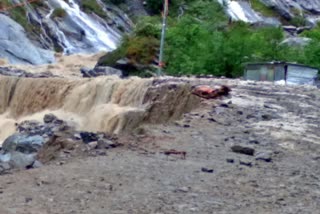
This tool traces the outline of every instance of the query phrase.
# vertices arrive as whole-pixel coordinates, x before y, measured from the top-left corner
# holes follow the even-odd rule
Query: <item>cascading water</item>
[[[272,25],[280,25],[280,22],[275,18],[270,18],[264,17],[260,14],[253,10],[249,2],[240,0],[241,1],[227,0],[218,0],[218,1],[221,5],[225,7],[227,14],[234,20],[238,20],[246,22],[251,23],[263,22]]]
[[[67,15],[64,19],[65,19],[64,23],[56,23],[54,31],[55,31],[60,44],[64,47],[65,52],[69,54],[76,53],[96,52],[101,51],[109,51],[115,49],[119,40],[121,36],[117,32],[110,28],[109,28],[107,24],[103,25],[97,20],[83,12],[75,1],[71,0],[67,3],[62,0],[49,0],[48,3],[52,10],[50,12],[47,18],[51,18],[52,13],[54,9],[61,8],[65,11]],[[66,28],[74,33],[78,33],[81,41],[77,41],[65,35],[63,27]]]
[[[17,78],[0,76],[0,142],[14,132],[15,128],[15,123],[31,119],[41,120],[45,114],[50,112],[63,119],[74,124],[80,130],[109,132],[118,133],[125,131],[131,130],[143,122],[157,123],[179,118],[184,113],[195,107],[199,102],[198,98],[190,94],[190,85],[183,82],[172,82],[163,80],[163,83],[155,85],[153,79],[142,79],[138,78],[122,79],[115,77],[103,77],[92,79],[83,79],[79,80],[71,79],[54,78],[50,79]]]

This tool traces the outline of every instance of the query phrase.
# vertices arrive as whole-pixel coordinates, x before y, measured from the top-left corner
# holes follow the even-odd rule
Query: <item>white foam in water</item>
[[[82,11],[77,3],[73,0],[69,0],[69,4],[62,0],[52,0],[51,3],[56,6],[53,8],[60,8],[64,9],[72,21],[81,29],[85,32],[85,37],[91,44],[95,51],[107,51],[114,50],[117,46],[120,36],[114,31],[112,29],[102,25],[96,20]],[[68,53],[76,53],[83,52],[80,47],[75,47],[70,41],[58,27],[56,27],[57,36],[59,41]],[[53,11],[52,9],[46,18],[49,18]]]

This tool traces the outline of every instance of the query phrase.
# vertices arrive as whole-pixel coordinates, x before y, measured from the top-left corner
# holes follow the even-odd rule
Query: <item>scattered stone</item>
[[[25,199],[25,203],[28,203],[32,201],[33,199],[30,197],[26,197]]]
[[[44,117],[43,121],[45,122],[43,123],[52,123],[57,120],[59,119],[54,115],[52,114],[46,114]]]
[[[234,159],[229,158],[225,160],[228,162],[229,163],[234,163]]]
[[[208,121],[211,122],[218,122],[213,118],[208,118]]]
[[[109,149],[114,148],[118,146],[119,146],[119,144],[107,139],[99,139],[97,143],[98,143],[97,148],[98,149]]]
[[[230,106],[227,104],[224,103],[220,104],[220,107],[228,108]]]
[[[256,160],[261,160],[267,162],[271,162],[272,160],[272,152],[266,151],[268,152],[258,152],[255,157]]]
[[[262,105],[266,108],[272,109],[274,107],[269,106],[271,105],[266,104]]]
[[[232,145],[231,150],[236,153],[243,154],[247,155],[252,156],[254,155],[255,151],[253,148],[247,147],[236,145],[234,146],[233,147]]]
[[[93,141],[93,142],[88,143],[89,148],[92,149],[96,149],[98,145],[98,142],[97,141]]]
[[[251,140],[250,139],[249,144],[254,144],[258,145],[259,143],[259,141],[255,140]]]
[[[97,155],[102,156],[106,156],[107,155],[106,151],[101,150],[97,150],[96,153]]]
[[[252,167],[252,162],[250,161],[244,160],[240,160],[239,163],[241,165],[247,166],[248,167]]]
[[[200,171],[208,173],[212,173],[215,171],[213,169],[209,169],[204,167],[200,169],[202,170]]]
[[[175,192],[180,192],[185,193],[189,192],[190,188],[188,187],[183,187],[176,189]]]
[[[264,114],[261,116],[262,120],[267,121],[274,119],[273,118],[273,116],[268,114]]]
[[[82,73],[83,77],[91,77],[106,76],[115,75],[119,77],[123,77],[123,75],[122,71],[111,67],[105,66],[98,66],[93,69],[92,69],[85,67],[81,68],[80,71]]]
[[[80,132],[80,136],[82,140],[85,144],[87,144],[94,141],[98,141],[98,137],[96,133],[90,132]]]

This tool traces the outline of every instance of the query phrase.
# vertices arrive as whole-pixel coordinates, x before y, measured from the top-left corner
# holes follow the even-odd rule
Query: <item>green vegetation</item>
[[[17,7],[13,8],[8,11],[10,17],[18,23],[29,33],[34,33],[38,34],[40,30],[40,27],[36,25],[30,24],[27,18],[26,12],[27,13],[26,9],[22,6],[23,7]],[[11,1],[7,0],[0,0],[0,8],[6,8],[12,6],[13,4]],[[43,6],[43,1],[38,1],[40,2],[33,2],[32,5],[37,6]]]
[[[59,18],[63,18],[67,15],[66,11],[62,8],[58,8],[54,9],[54,10],[52,14],[53,19],[54,18],[59,17]]]
[[[88,13],[92,12],[96,14],[102,18],[107,18],[106,14],[101,7],[97,2],[96,0],[82,0],[81,3],[81,7],[83,11]]]
[[[254,10],[260,12],[263,16],[270,17],[279,17],[278,13],[273,9],[269,7],[268,7],[261,2],[262,1],[256,0],[251,0],[251,5]]]
[[[199,74],[211,74],[217,76],[238,77],[243,74],[244,65],[249,62],[278,61],[285,61],[301,63],[320,68],[320,26],[310,31],[305,32],[301,35],[312,39],[311,43],[304,47],[289,47],[281,43],[285,37],[282,29],[274,27],[253,27],[248,24],[240,22],[236,22],[230,23],[223,10],[222,6],[214,0],[171,0],[170,16],[168,18],[168,24],[165,48],[165,73],[172,75]],[[122,58],[127,58],[133,66],[138,64],[142,64],[146,66],[157,56],[161,27],[161,18],[158,14],[157,16],[147,17],[139,20],[133,33],[124,39],[119,49],[113,52],[108,54],[99,61],[99,64],[110,65],[114,65],[116,61]],[[259,6],[261,11],[262,6],[255,1],[251,1],[255,8]],[[303,24],[303,20],[292,21],[298,25]],[[152,3],[155,7],[159,1],[153,1],[149,0],[148,3]],[[183,5],[185,6],[182,15],[180,10]],[[136,69],[131,70],[136,74]],[[262,9],[266,11],[265,5]]]

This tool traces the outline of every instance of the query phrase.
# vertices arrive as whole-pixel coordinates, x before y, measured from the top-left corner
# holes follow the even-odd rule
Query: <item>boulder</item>
[[[34,153],[30,154],[26,154],[19,152],[11,152],[11,157],[9,163],[11,167],[16,168],[23,169],[27,168],[32,167],[36,159],[36,154]]]
[[[30,136],[23,134],[14,134],[7,138],[4,142],[2,146],[2,149],[6,152],[12,152],[16,151],[27,154],[38,152],[41,147],[45,142],[44,138],[42,136],[38,135]]]
[[[52,123],[57,120],[59,119],[54,115],[52,114],[46,114],[43,119],[44,123]]]
[[[6,15],[0,14],[0,58],[7,58],[10,63],[35,64],[46,64],[54,62],[55,60],[53,52],[36,47],[27,37],[24,29],[18,23],[14,21]]]
[[[254,155],[255,151],[254,149],[250,147],[246,147],[237,145],[234,146],[233,147],[232,145],[231,150],[236,153],[243,154],[247,155],[252,156]]]
[[[98,135],[96,133],[88,132],[80,132],[80,136],[82,140],[85,144],[87,144],[91,142],[98,141]]]
[[[85,77],[90,77],[107,76],[114,75],[119,77],[123,77],[123,75],[122,71],[111,67],[105,66],[98,66],[93,69],[92,69],[85,67],[81,68],[80,70],[84,78]]]

